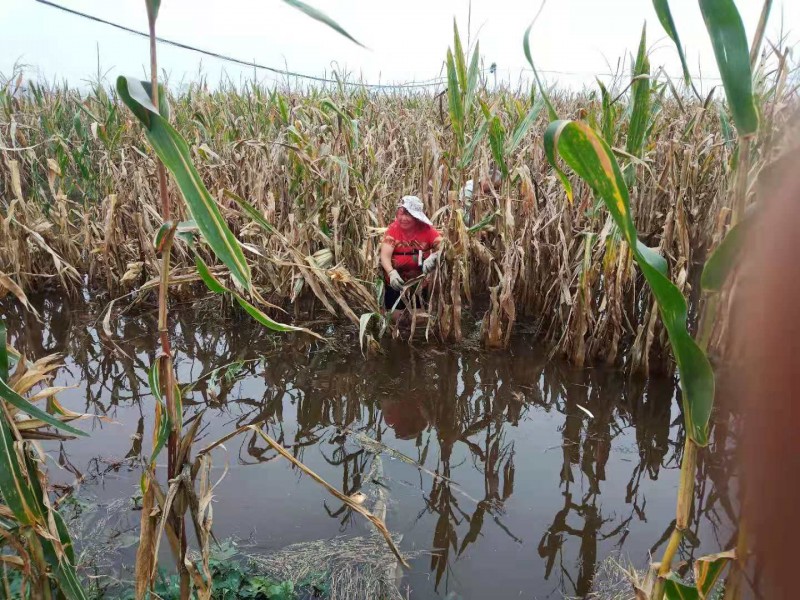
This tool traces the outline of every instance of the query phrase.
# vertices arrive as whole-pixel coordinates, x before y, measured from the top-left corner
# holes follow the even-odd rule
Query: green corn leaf
[[[736,554],[734,550],[728,551],[701,557],[695,560],[693,567],[695,578],[695,583],[698,590],[700,599],[705,600],[709,597],[714,587],[728,563],[736,559]]]
[[[697,588],[684,582],[674,573],[670,573],[665,581],[664,596],[666,600],[700,600],[700,596]]]
[[[24,525],[32,525],[36,523],[41,523],[43,517],[27,476],[23,471],[23,465],[15,445],[15,440],[9,424],[6,420],[5,415],[0,415],[0,492],[4,502],[14,514],[17,520]]]
[[[684,80],[687,85],[692,85],[692,81],[683,49],[669,6],[668,0],[653,0],[654,8],[661,23],[665,31],[675,44],[679,55],[683,71]]]
[[[148,383],[152,393],[155,399],[160,402],[162,401],[162,396],[160,382],[160,375],[157,367],[157,363],[154,363],[148,371]]]
[[[173,221],[167,221],[161,225],[154,236],[153,242],[153,246],[156,252],[161,252],[168,233],[173,229]]]
[[[84,588],[77,574],[75,567],[75,555],[72,541],[63,518],[57,510],[50,510],[51,514],[55,523],[60,543],[64,551],[64,556],[59,558],[52,544],[49,540],[44,543],[53,549],[48,554],[53,554],[56,560],[52,563],[55,573],[55,578],[60,589],[68,600],[84,600],[88,597],[84,594]]]
[[[237,301],[245,310],[252,317],[257,321],[269,329],[280,332],[303,332],[319,339],[323,339],[319,335],[308,329],[289,325],[277,322],[270,318],[256,307],[248,302],[242,297],[235,295]]]
[[[61,551],[57,550],[53,540],[46,536],[42,535],[37,536],[41,545],[43,557],[52,568],[54,575],[53,579],[59,590],[67,600],[84,600],[86,597],[74,566],[75,556],[72,541],[62,517],[58,512],[50,508],[45,502],[46,491],[42,488],[39,477],[39,466],[30,453],[26,448],[20,467],[24,467],[31,499],[35,504],[33,508],[39,516],[38,525],[56,535],[61,546]],[[51,526],[55,525],[55,532]]]
[[[453,51],[460,92],[462,96],[466,96],[468,86],[467,77],[467,70],[463,48],[455,19],[453,23],[454,31],[454,46]]]
[[[485,136],[490,125],[491,120],[484,119],[479,126],[470,141],[466,146],[463,153],[462,158],[459,164],[459,168],[464,169],[468,167],[472,160],[478,145]]]
[[[558,116],[547,92],[547,91],[542,84],[535,66],[530,49],[529,40],[530,33],[534,23],[532,21],[525,32],[523,40],[523,48],[525,56],[533,71],[535,80],[538,87],[548,109],[548,116],[551,121],[557,120]]]
[[[489,139],[491,151],[494,159],[496,163],[501,170],[503,177],[508,177],[508,169],[505,160],[504,154],[505,134],[505,130],[499,117],[494,115],[491,120],[489,130]]]
[[[752,76],[747,38],[740,15],[733,0],[699,0],[700,7],[712,44],[720,74],[736,128],[741,136],[754,134],[760,125],[752,89]]]
[[[534,103],[529,111],[516,127],[506,148],[506,154],[512,154],[517,148],[524,138],[530,128],[539,116],[544,105],[543,96],[540,96]]]
[[[0,379],[0,397],[18,409],[26,413],[31,417],[39,420],[57,429],[79,436],[87,436],[86,433],[63,422],[39,408],[18,394],[8,386],[5,380]]]
[[[465,106],[465,112],[467,116],[471,114],[473,103],[473,99],[477,88],[479,72],[479,61],[480,57],[479,50],[479,42],[476,42],[467,76],[467,88],[464,102]]]
[[[7,345],[7,331],[4,320],[0,320],[0,380],[8,381],[9,375],[9,363]]]
[[[632,108],[628,132],[626,151],[633,156],[641,157],[644,144],[646,131],[650,114],[650,66],[647,54],[646,41],[646,24],[642,30],[641,38],[633,73],[634,79],[631,86],[632,100]],[[631,174],[634,169],[630,169]]]
[[[151,392],[155,399],[155,418],[156,428],[153,434],[153,448],[150,459],[150,465],[152,466],[166,443],[169,436],[172,426],[170,418],[163,401],[161,392],[159,368],[159,362],[157,359],[151,366],[148,372],[148,381]]]
[[[720,103],[718,105],[718,112],[720,125],[720,129],[726,148],[730,151],[735,150],[735,139],[734,130],[731,124],[725,107]]]
[[[447,66],[448,86],[447,92],[448,98],[448,107],[451,125],[459,145],[459,147],[463,147],[464,135],[464,121],[463,106],[460,92],[456,67],[452,52],[448,48],[446,68]]]
[[[535,80],[548,111],[548,116],[551,121],[558,121],[558,116],[556,111],[545,88],[542,84],[535,66],[530,49],[529,38],[534,22],[531,22],[525,32],[523,40],[523,47],[524,53],[533,71]],[[554,154],[550,154],[546,151],[548,160],[555,171],[565,190],[569,203],[573,203],[573,193],[571,185],[566,175],[558,165]]]
[[[189,210],[201,233],[217,257],[227,266],[235,280],[246,290],[251,290],[251,274],[239,243],[228,227],[216,203],[204,185],[199,174],[192,163],[188,146],[180,135],[155,108],[150,100],[144,82],[120,76],[117,80],[117,89],[122,99],[144,126],[147,137],[159,157],[175,178]]]
[[[611,146],[613,146],[615,134],[615,112],[611,101],[611,97],[605,85],[598,78],[597,81],[601,91],[602,107],[602,132],[604,140]]]
[[[629,194],[618,164],[609,146],[585,123],[566,120],[551,123],[545,134],[545,148],[548,156],[555,156],[557,151],[569,166],[602,198],[609,212],[626,240],[656,299],[664,326],[667,330],[679,372],[686,428],[691,439],[700,446],[707,445],[709,422],[714,396],[714,378],[712,369],[707,357],[687,331],[687,304],[680,291],[666,276],[666,262],[656,251],[647,247],[638,240],[630,209]]]
[[[152,21],[156,21],[160,8],[161,0],[146,0],[146,4],[147,10],[149,17]]]
[[[196,267],[201,278],[210,291],[217,294],[223,293],[227,290],[223,284],[213,275],[206,264],[197,252],[195,252],[195,261]]]
[[[748,219],[744,219],[735,225],[727,234],[708,259],[704,267],[701,278],[701,285],[704,290],[720,292],[735,263],[743,244],[746,233]]]
[[[364,45],[359,42],[344,29],[335,21],[319,10],[299,0],[282,0],[288,5],[299,10],[311,18],[329,27],[341,35],[347,38],[359,46],[364,47]]]
[[[555,171],[565,190],[569,203],[573,204],[573,194],[572,187],[565,173],[558,165],[556,157],[556,147],[547,143],[547,136],[545,136],[545,153],[549,163]]]

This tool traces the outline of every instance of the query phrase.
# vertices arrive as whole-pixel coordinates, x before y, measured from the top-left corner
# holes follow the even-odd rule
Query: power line
[[[156,36],[158,42],[186,50],[192,51],[221,60],[248,67],[260,69],[281,75],[325,83],[345,85],[375,89],[393,89],[426,88],[436,86],[444,82],[447,78],[441,77],[417,83],[392,84],[376,84],[353,82],[304,74],[257,63],[253,61],[246,61],[216,52],[196,47],[180,42]],[[48,0],[36,0],[38,3],[130,33],[142,37],[149,38],[149,34],[132,28],[63,6]]]

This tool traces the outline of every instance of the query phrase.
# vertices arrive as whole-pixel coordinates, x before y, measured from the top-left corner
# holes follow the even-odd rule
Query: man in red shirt
[[[398,320],[406,306],[399,299],[406,283],[422,275],[426,275],[436,267],[439,258],[441,237],[425,214],[421,200],[415,196],[404,196],[398,206],[395,220],[388,227],[381,244],[380,261],[385,274],[385,282],[384,305],[386,309],[393,309],[393,319]]]

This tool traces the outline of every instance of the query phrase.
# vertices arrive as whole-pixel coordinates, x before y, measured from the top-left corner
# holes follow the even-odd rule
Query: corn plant
[[[87,434],[67,423],[83,416],[64,409],[55,398],[58,389],[47,387],[28,395],[32,389],[50,379],[52,371],[58,368],[58,356],[48,356],[32,363],[7,344],[5,323],[0,320],[0,446],[2,453],[0,466],[0,545],[5,551],[2,556],[3,569],[2,586],[4,597],[37,598],[65,597],[70,600],[83,600],[86,596],[76,571],[75,554],[66,524],[49,497],[46,474],[43,469],[44,458],[33,440],[62,440]],[[11,592],[7,569],[19,572],[17,595]],[[46,400],[56,414],[48,414],[34,403]],[[53,433],[48,427],[56,428]]]
[[[683,456],[675,526],[661,561],[653,571],[657,576],[646,588],[636,589],[641,598],[663,599],[707,598],[727,565],[737,555],[732,551],[698,559],[695,564],[695,581],[690,586],[671,571],[672,562],[689,519],[692,505],[698,448],[707,446],[714,395],[714,373],[706,354],[708,337],[703,334],[698,344],[689,333],[687,326],[687,303],[680,290],[667,276],[667,264],[663,257],[640,241],[631,214],[628,186],[633,177],[625,177],[608,143],[585,123],[574,121],[555,121],[549,125],[544,140],[546,152],[553,163],[558,154],[605,204],[606,208],[625,239],[653,294],[669,339],[680,377],[684,422],[687,435]],[[739,158],[737,184],[734,190],[734,226],[743,212],[746,194],[749,142],[758,129],[758,118],[752,94],[750,57],[758,52],[749,53],[740,16],[732,1],[701,0],[701,10],[714,47],[734,121],[742,141]],[[736,246],[743,235],[735,227],[705,265],[702,282],[704,288],[717,294],[721,290],[734,262]],[[634,155],[641,150],[644,128],[640,118],[632,119],[628,134],[627,150]],[[678,38],[667,2],[654,1],[654,5],[671,38],[677,42]],[[646,101],[642,88],[633,88],[633,110],[641,109]],[[634,73],[647,67],[643,59],[644,33]],[[717,306],[715,297],[705,308]],[[703,315],[707,323],[714,316]]]
[[[161,258],[159,289],[159,327],[160,351],[149,372],[149,385],[155,401],[154,432],[151,456],[142,478],[142,513],[136,561],[135,595],[145,599],[152,591],[157,573],[159,544],[165,533],[177,565],[181,598],[189,598],[193,587],[200,598],[211,598],[212,584],[209,564],[211,529],[210,449],[223,442],[215,442],[192,461],[191,452],[203,418],[201,413],[184,428],[182,391],[176,384],[167,325],[171,254],[174,242],[179,239],[193,255],[198,276],[212,293],[231,295],[251,317],[263,326],[278,332],[301,332],[320,337],[307,329],[284,324],[272,319],[250,301],[267,304],[253,284],[250,266],[245,258],[242,246],[230,229],[193,163],[186,140],[169,124],[170,112],[164,89],[158,85],[155,28],[161,0],[146,0],[150,36],[151,82],[144,82],[125,77],[117,78],[117,93],[144,128],[147,139],[158,157],[157,166],[163,223],[154,236],[153,246]],[[172,209],[166,178],[166,169],[173,176],[191,219],[180,223],[171,220]],[[200,243],[207,244],[216,258],[225,265],[232,284],[230,289],[214,274],[197,249]],[[199,565],[189,559],[185,519],[189,512],[201,552]],[[271,233],[277,233],[257,210],[236,194],[228,194],[261,226]],[[169,487],[163,491],[156,477],[155,460],[166,446],[167,452],[167,475]],[[338,25],[306,4],[292,0],[288,3],[349,37]],[[381,521],[359,506],[357,510],[376,524],[401,562],[405,564]],[[333,489],[301,464],[295,464],[329,488]],[[252,432],[272,441],[257,426],[251,425]],[[296,463],[294,458],[273,441],[277,450]]]

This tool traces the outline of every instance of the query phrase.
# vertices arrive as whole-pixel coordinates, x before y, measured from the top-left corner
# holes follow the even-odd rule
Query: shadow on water
[[[422,471],[402,459],[386,461],[384,485],[390,490],[389,528],[403,534],[402,548],[424,551],[405,578],[412,598],[583,597],[590,592],[598,564],[609,556],[628,558],[640,567],[663,547],[672,523],[683,439],[674,380],[630,379],[611,369],[575,369],[546,355],[520,335],[504,353],[389,343],[384,355],[364,360],[352,331],[336,331],[335,344],[327,346],[298,337],[280,339],[247,321],[230,318],[220,304],[209,302],[173,307],[171,330],[179,382],[188,387],[184,405],[189,416],[206,411],[199,447],[242,425],[266,419],[272,436],[346,495],[365,486],[371,455],[353,439],[361,432],[423,465]],[[102,501],[131,496],[149,446],[152,412],[146,372],[155,355],[155,313],[128,315],[103,325],[99,307],[55,298],[39,298],[42,322],[11,308],[6,316],[12,341],[31,358],[62,352],[66,362],[53,385],[75,385],[61,396],[68,408],[108,416],[114,423],[94,421],[91,438],[49,448],[63,468],[51,475],[61,490],[82,477],[84,488]],[[303,478],[254,435],[242,435],[228,445],[231,470],[216,496],[215,527],[218,539],[231,535],[251,538],[264,553],[292,543],[368,530],[362,519]],[[701,458],[693,527],[681,553],[683,558],[732,546],[737,481],[732,476],[733,436],[726,417],[718,419],[712,455]],[[139,522],[134,511],[129,524]]]

